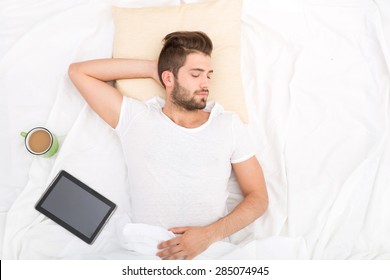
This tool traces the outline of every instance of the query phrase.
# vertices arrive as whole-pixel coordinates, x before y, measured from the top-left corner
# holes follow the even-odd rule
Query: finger
[[[186,254],[187,253],[183,251],[179,251],[179,252],[164,258],[162,259],[165,260],[182,260],[187,259]]]
[[[174,238],[173,238],[169,240],[159,243],[157,247],[159,249],[163,249],[169,247],[174,246],[179,244],[180,237],[176,237]]]
[[[197,256],[193,254],[191,255],[187,255],[185,259],[187,260],[191,260],[195,258]]]
[[[179,227],[170,229],[168,230],[172,232],[175,234],[182,234],[186,232],[189,228],[190,227]]]
[[[183,250],[182,246],[178,245],[177,245],[161,251],[156,254],[158,257],[163,258],[163,259],[175,254],[176,254],[182,251]]]

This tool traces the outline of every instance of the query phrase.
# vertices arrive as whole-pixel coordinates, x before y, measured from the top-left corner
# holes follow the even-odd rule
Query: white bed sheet
[[[250,228],[235,236],[234,244],[218,243],[199,258],[214,259],[232,258],[291,259],[390,259],[390,211],[387,201],[390,196],[390,179],[387,171],[390,167],[389,112],[389,82],[390,6],[388,1],[349,0],[331,1],[318,0],[270,1],[245,0],[242,19],[242,73],[251,126],[260,149],[258,156],[265,174],[270,197],[268,212]],[[124,238],[123,227],[129,224],[126,174],[119,144],[111,129],[87,107],[67,77],[67,66],[74,61],[111,56],[113,29],[110,1],[2,1],[0,23],[0,36],[6,39],[0,49],[0,122],[2,133],[0,144],[2,157],[0,163],[0,208],[3,239],[2,259],[100,258],[152,258],[152,254],[139,252],[133,247],[125,247],[131,242],[136,247],[143,243],[135,236]],[[66,169],[117,203],[119,209],[93,246],[88,246],[31,208],[51,179],[61,169]],[[33,158],[25,152],[19,132],[37,125],[45,125],[60,137],[60,152],[52,159]],[[236,181],[230,180],[233,202],[239,198]],[[119,1],[128,6],[146,5],[141,1]],[[179,4],[179,1],[159,1],[161,5]],[[254,227],[255,241],[249,233]],[[161,238],[157,229],[153,238]]]

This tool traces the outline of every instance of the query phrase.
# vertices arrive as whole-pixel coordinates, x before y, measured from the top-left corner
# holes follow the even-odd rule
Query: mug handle
[[[19,134],[23,137],[26,137],[27,135],[27,133],[26,132],[22,132]]]

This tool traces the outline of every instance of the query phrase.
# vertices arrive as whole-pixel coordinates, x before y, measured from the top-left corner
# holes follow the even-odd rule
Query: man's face
[[[211,58],[208,56],[201,53],[193,53],[188,55],[185,63],[179,70],[177,76],[174,80],[174,86],[171,95],[171,101],[182,108],[189,111],[200,110],[205,108],[209,92],[209,82],[213,71],[211,67]]]

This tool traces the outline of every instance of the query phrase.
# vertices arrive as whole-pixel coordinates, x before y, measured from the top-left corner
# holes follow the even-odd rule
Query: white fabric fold
[[[160,227],[150,225],[133,223],[127,223],[120,231],[119,236],[119,240],[121,245],[128,250],[137,252],[137,253],[149,255],[156,255],[158,251],[157,245],[161,242],[174,238],[175,234],[167,230]]]

